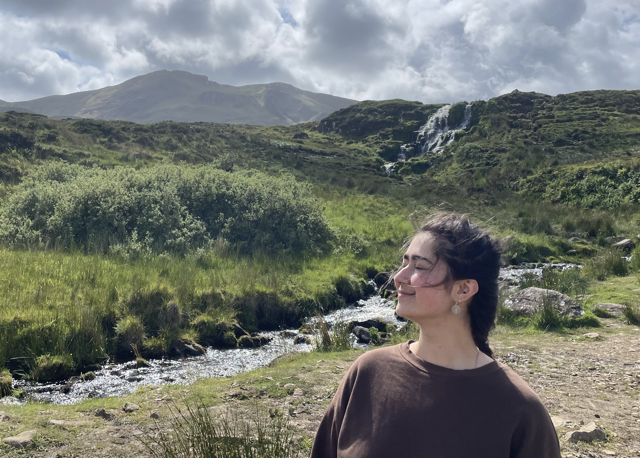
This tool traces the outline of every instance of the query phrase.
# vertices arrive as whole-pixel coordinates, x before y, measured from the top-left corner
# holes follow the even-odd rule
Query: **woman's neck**
[[[473,341],[470,326],[460,317],[451,318],[442,320],[431,320],[420,325],[420,336],[418,341],[411,344],[411,351],[418,356],[429,363],[456,370],[473,369],[492,361],[489,357],[480,352]]]

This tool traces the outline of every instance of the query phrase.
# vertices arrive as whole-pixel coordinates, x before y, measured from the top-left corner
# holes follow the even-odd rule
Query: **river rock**
[[[631,251],[635,248],[635,243],[630,239],[625,239],[611,245],[614,247],[622,250],[627,253]]]
[[[249,348],[260,347],[270,342],[272,339],[266,336],[254,335],[250,336],[244,335],[238,341],[238,346],[245,348]]]
[[[534,287],[529,287],[513,294],[505,300],[504,305],[510,309],[522,315],[530,315],[539,311],[542,307],[545,300],[550,301],[559,312],[566,315],[571,318],[580,318],[584,313],[582,307],[573,299],[566,295],[556,291]]]
[[[352,331],[354,335],[358,338],[358,342],[363,343],[369,343],[371,338],[370,335],[369,329],[361,326],[355,326]]]
[[[294,339],[294,344],[309,344],[311,343],[311,339],[307,336],[302,334],[298,334]]]
[[[17,406],[23,405],[22,404],[18,398],[11,396],[7,396],[0,399],[0,405]]]
[[[177,341],[173,346],[173,350],[183,356],[199,356],[205,353],[205,349],[200,345],[196,343],[192,342]]]
[[[571,431],[565,434],[565,439],[571,442],[591,442],[596,439],[601,440],[607,439],[605,434],[594,422],[590,422],[590,423],[584,426],[579,430],[575,431]]]
[[[125,412],[130,413],[141,409],[139,405],[127,402],[123,407],[122,410]]]
[[[364,321],[353,321],[349,322],[348,328],[352,333],[355,326],[363,327],[367,329],[374,327],[381,332],[386,332],[386,328],[389,323],[379,318],[375,319],[371,319]]]
[[[25,431],[15,436],[4,438],[5,443],[16,448],[22,448],[30,444],[37,431],[35,430],[28,430],[30,431]]]
[[[10,417],[4,411],[0,411],[0,423],[10,421]]]
[[[280,335],[287,338],[296,337],[296,335],[297,335],[295,331],[287,330],[283,330],[285,331],[281,331]]]
[[[620,304],[610,303],[596,303],[594,307],[598,307],[604,309],[610,313],[616,316],[621,316],[623,315],[624,305]]]
[[[584,333],[583,335],[585,338],[593,340],[598,339],[600,335],[598,333],[594,332]]]

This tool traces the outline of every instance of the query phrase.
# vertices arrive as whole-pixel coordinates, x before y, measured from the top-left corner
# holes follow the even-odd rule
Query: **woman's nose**
[[[394,282],[396,286],[400,283],[410,284],[410,277],[407,272],[407,266],[404,266],[399,269],[396,273],[394,277]]]

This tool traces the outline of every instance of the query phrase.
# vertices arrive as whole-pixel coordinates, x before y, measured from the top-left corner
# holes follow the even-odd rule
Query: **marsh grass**
[[[293,429],[284,414],[276,411],[266,412],[256,406],[255,410],[245,417],[229,409],[222,413],[214,413],[202,403],[197,404],[187,404],[184,408],[173,407],[168,429],[162,428],[157,424],[157,435],[151,432],[150,437],[141,438],[151,456],[172,458],[203,457],[248,458],[269,457],[293,457]]]
[[[346,351],[351,350],[353,347],[351,337],[351,331],[349,330],[348,323],[340,321],[336,323],[330,328],[322,316],[318,314],[315,329],[315,350],[321,352]]]
[[[601,282],[611,276],[625,277],[629,272],[629,263],[621,256],[621,251],[614,248],[608,248],[597,251],[596,255],[586,261],[584,269],[585,274]]]
[[[519,285],[519,289],[524,289],[530,287],[536,287],[554,290],[572,296],[581,295],[585,294],[590,284],[590,280],[587,276],[583,274],[580,268],[576,267],[562,271],[548,269],[544,269],[540,277],[529,273],[524,274],[522,280]]]
[[[629,324],[636,325],[640,325],[640,308],[637,303],[633,304],[628,302],[624,304],[623,313],[624,320]]]

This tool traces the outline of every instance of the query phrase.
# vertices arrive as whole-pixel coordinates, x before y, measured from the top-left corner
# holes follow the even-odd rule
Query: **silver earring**
[[[453,314],[457,314],[456,315],[460,313],[461,309],[457,302],[456,302],[454,306],[452,306],[451,310]]]

